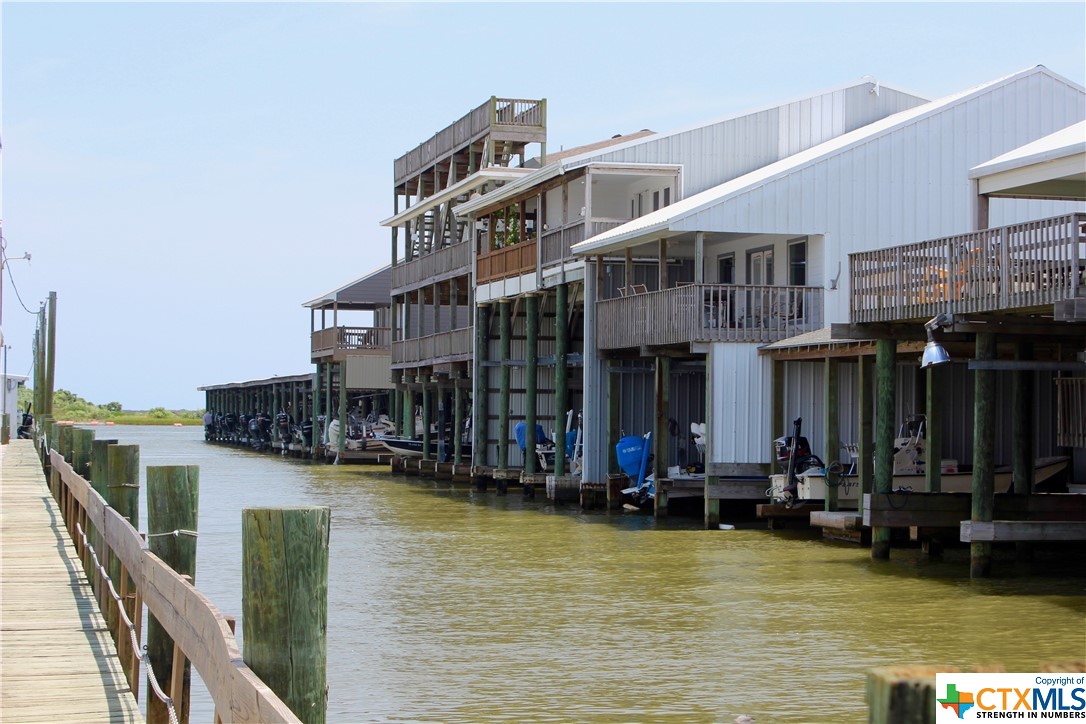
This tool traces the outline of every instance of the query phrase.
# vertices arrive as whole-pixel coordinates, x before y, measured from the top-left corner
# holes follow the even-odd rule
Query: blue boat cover
[[[515,440],[522,453],[526,448],[526,423],[522,421],[517,423],[514,429]],[[536,424],[536,441],[537,445],[547,444],[551,442],[546,436],[542,425]]]

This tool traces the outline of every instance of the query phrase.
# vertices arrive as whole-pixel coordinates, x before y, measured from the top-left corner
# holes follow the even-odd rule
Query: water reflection
[[[857,721],[864,718],[863,677],[869,667],[901,663],[1002,664],[1009,670],[1030,670],[1040,662],[1086,658],[1086,580],[1080,567],[1045,577],[1027,576],[970,582],[965,551],[951,550],[945,563],[929,563],[915,551],[895,551],[891,563],[872,564],[863,550],[802,535],[758,530],[702,531],[690,520],[655,522],[645,516],[589,514],[545,502],[410,479],[360,467],[311,464],[207,445],[196,428],[115,428],[109,436],[141,445],[141,464],[198,464],[201,468],[198,585],[225,613],[240,614],[241,509],[254,506],[326,505],[332,508],[328,643],[329,721],[416,720],[730,720],[743,713],[765,721]],[[213,707],[205,691],[194,691],[193,721],[211,721]]]

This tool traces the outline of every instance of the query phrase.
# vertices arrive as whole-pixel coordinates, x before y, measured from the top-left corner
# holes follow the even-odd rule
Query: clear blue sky
[[[392,213],[392,160],[492,95],[548,99],[549,147],[572,146],[644,128],[663,131],[813,92],[870,74],[884,82],[934,98],[1040,63],[1078,83],[1086,83],[1086,11],[1083,4],[371,4],[27,4],[3,2],[3,229],[10,257],[32,252],[33,262],[11,261],[15,285],[32,311],[51,289],[59,293],[57,385],[101,404],[116,399],[129,408],[202,406],[198,385],[308,372],[308,312],[301,303],[388,262],[390,233],[376,223]],[[11,373],[25,374],[30,366],[34,318],[23,311],[7,278],[3,279],[3,321]]]

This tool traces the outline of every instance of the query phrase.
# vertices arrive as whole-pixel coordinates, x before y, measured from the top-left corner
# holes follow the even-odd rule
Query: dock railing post
[[[122,516],[128,520],[133,527],[139,529],[139,447],[135,445],[108,445],[107,450],[107,488],[106,502]],[[116,590],[127,589],[127,573],[123,571],[119,559],[111,554],[108,566],[109,574]],[[112,630],[116,627],[117,614],[110,609],[111,617],[107,619]]]
[[[147,466],[147,529],[149,550],[178,573],[193,580],[195,576],[199,487],[199,466],[174,465],[170,466]],[[174,642],[154,616],[148,615],[147,649],[151,667],[160,682],[171,681],[170,693],[179,724],[186,724],[189,717],[189,698],[191,666],[183,657],[178,661]],[[147,721],[152,724],[169,722],[169,713],[165,703],[155,697],[147,697]]]
[[[323,724],[326,718],[326,643],[328,584],[328,548],[330,525],[330,509],[326,507],[244,509],[242,515],[243,554],[242,593],[243,657],[245,662],[306,724]]]

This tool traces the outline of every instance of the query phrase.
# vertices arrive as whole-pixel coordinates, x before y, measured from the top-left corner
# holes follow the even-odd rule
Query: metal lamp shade
[[[950,361],[950,356],[943,346],[936,342],[929,340],[925,346],[922,357],[921,368],[925,368],[946,363]]]

